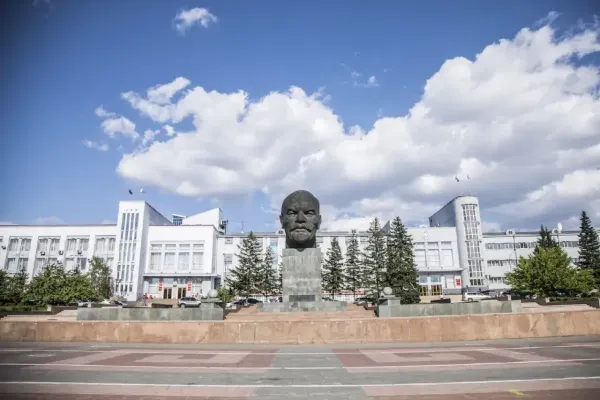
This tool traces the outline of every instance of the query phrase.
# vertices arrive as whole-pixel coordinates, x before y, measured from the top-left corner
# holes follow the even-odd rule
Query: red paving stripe
[[[570,390],[555,390],[553,391],[543,390],[535,392],[520,391],[518,394],[513,392],[506,392],[486,393],[484,399],[487,400],[514,400],[522,398],[528,400],[597,400],[600,396],[600,390],[596,389],[572,389]],[[412,400],[418,398],[418,400],[470,400],[481,399],[475,394],[443,394],[441,395],[418,395],[418,397],[411,395],[383,396],[369,397],[373,400]]]
[[[401,366],[362,367],[352,367],[346,368],[347,372],[352,373],[377,373],[412,370],[413,371],[441,371],[450,370],[454,371],[459,370],[505,369],[516,368],[533,368],[557,366],[563,367],[584,365],[586,360],[575,361],[560,361],[529,362],[495,363],[456,364],[421,365]],[[592,360],[595,361],[600,361],[600,358]]]
[[[465,360],[469,360],[473,363],[490,363],[494,362],[499,363],[515,361],[514,359],[507,356],[496,355],[491,351],[474,351],[465,350],[451,353],[434,353],[422,352],[414,354],[410,357],[407,353],[379,353],[375,351],[364,351],[358,354],[337,354],[338,358],[344,367],[371,367],[401,365],[406,366],[440,365],[440,361],[446,361],[444,364],[450,365],[455,364],[465,364]],[[415,358],[416,354],[419,357]]]
[[[262,368],[258,367],[254,368],[234,367],[223,367],[205,366],[207,367],[191,366],[184,367],[176,366],[137,366],[139,365],[129,366],[101,365],[45,365],[40,364],[24,366],[28,370],[46,370],[77,371],[98,371],[105,372],[109,371],[134,372],[153,372],[184,373],[199,372],[203,373],[236,374],[261,374],[267,371],[269,368]]]
[[[0,393],[14,395],[22,394],[41,395],[46,399],[62,395],[76,395],[78,400],[83,396],[103,396],[103,398],[114,398],[118,396],[136,396],[134,398],[163,398],[167,397],[218,398],[247,398],[256,389],[252,387],[229,387],[168,385],[96,384],[80,384],[68,382],[54,384],[40,383],[9,383],[1,382],[0,387]]]
[[[364,386],[363,389],[369,396],[377,398],[389,396],[406,396],[417,396],[421,400],[423,395],[443,395],[445,396],[463,394],[486,394],[503,392],[512,394],[514,398],[520,396],[514,391],[523,392],[550,391],[560,391],[567,394],[569,390],[580,389],[587,389],[600,393],[600,377],[592,377],[588,378],[573,378],[526,380],[487,381],[467,382],[408,384],[402,384],[382,386]],[[561,399],[575,399],[575,397],[568,396]]]

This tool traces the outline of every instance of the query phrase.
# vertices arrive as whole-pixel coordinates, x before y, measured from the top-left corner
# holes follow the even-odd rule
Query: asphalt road
[[[600,399],[600,336],[582,337],[449,343],[317,346],[240,346],[148,345],[73,343],[0,343],[0,393],[11,399],[78,399],[217,399],[389,399],[435,400],[484,399],[558,399]]]

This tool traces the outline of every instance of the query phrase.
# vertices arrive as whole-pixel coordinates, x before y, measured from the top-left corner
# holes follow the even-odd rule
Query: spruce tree
[[[536,246],[536,250],[539,248],[554,248],[559,247],[557,241],[553,238],[552,233],[548,228],[541,224],[540,232],[540,236],[538,239]]]
[[[352,291],[353,296],[353,300],[356,300],[356,292],[363,287],[364,268],[360,259],[360,252],[358,239],[356,230],[352,230],[352,233],[347,243],[346,251],[345,270],[345,289]]]
[[[367,232],[369,236],[367,245],[364,254],[365,278],[365,286],[370,296],[374,298],[375,304],[378,304],[382,289],[385,287],[386,250],[386,242],[384,233],[382,231],[378,218],[375,218],[371,223]]]
[[[232,289],[237,295],[246,299],[252,294],[256,292],[257,272],[262,261],[261,252],[261,244],[251,231],[248,236],[243,241],[241,245],[238,245],[239,252],[238,259],[238,265],[232,269],[230,277],[226,279],[226,285]]]
[[[274,266],[274,255],[270,247],[267,247],[264,257],[258,268],[256,283],[256,290],[266,297],[275,294],[277,287],[277,272]]]
[[[580,268],[590,270],[594,275],[596,286],[600,286],[600,243],[598,234],[594,228],[590,219],[585,211],[582,211],[581,216],[581,221],[578,245],[579,247],[579,259],[577,264]]]
[[[408,233],[400,218],[397,217],[392,220],[389,233],[387,239],[387,262],[385,278],[385,285],[391,287],[395,296],[401,298],[401,304],[412,304],[420,302],[420,289],[418,281],[419,277],[418,270],[414,264],[412,238]]]
[[[337,237],[333,237],[330,248],[327,253],[325,261],[322,270],[322,285],[324,290],[331,293],[334,299],[337,292],[338,294],[344,287],[344,283],[343,258],[340,246]]]

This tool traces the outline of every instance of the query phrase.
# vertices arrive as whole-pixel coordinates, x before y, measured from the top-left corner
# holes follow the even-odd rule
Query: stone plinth
[[[393,317],[411,317],[434,316],[464,315],[473,314],[487,314],[510,313],[516,313],[521,312],[521,300],[506,301],[486,300],[486,301],[454,303],[437,303],[415,304],[380,304],[377,308],[377,315],[382,318]]]
[[[282,297],[284,303],[294,303],[321,302],[321,260],[322,254],[320,248],[292,249],[287,248],[283,250],[282,259]]]
[[[79,308],[77,312],[77,320],[80,321],[216,321],[222,321],[224,318],[224,312],[223,307],[210,303],[204,304],[204,300],[200,308]]]
[[[259,312],[272,312],[343,311],[347,303],[336,301],[323,301],[321,295],[321,260],[322,256],[321,249],[317,248],[311,248],[299,249],[287,248],[283,250],[282,259],[282,303],[266,303],[257,305]]]

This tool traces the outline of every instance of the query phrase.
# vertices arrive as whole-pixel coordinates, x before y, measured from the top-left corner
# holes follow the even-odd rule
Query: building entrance
[[[181,287],[179,288],[178,289],[178,297],[176,298],[180,299],[184,297],[186,297],[186,289],[185,287]]]
[[[163,289],[163,299],[171,299],[172,297],[172,288],[167,288]]]

